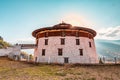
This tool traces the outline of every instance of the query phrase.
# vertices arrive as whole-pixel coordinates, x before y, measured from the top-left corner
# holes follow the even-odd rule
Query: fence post
[[[91,58],[89,56],[89,60],[91,64]]]
[[[114,57],[115,65],[117,63],[117,59],[118,58]]]
[[[101,64],[103,64],[103,61],[101,57],[99,60],[100,65]]]
[[[103,61],[105,64],[105,57],[103,57]]]

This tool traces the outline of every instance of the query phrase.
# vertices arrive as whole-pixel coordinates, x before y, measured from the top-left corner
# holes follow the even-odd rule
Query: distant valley
[[[111,58],[118,57],[120,57],[120,40],[103,40],[97,39],[99,40],[95,40],[96,47],[98,55],[102,57],[103,56]]]

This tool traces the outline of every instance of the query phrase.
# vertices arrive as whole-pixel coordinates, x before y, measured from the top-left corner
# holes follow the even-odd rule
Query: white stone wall
[[[98,63],[98,57],[96,53],[96,49],[95,47],[94,40],[92,39],[90,39],[86,37],[81,37],[67,36],[65,37],[58,36],[54,37],[40,38],[39,37],[38,47],[36,50],[35,48],[34,57],[37,57],[37,62],[41,62],[54,63],[64,63],[64,57],[68,57],[69,59],[69,63]],[[63,50],[63,54],[62,56],[58,56],[58,48],[62,48]],[[61,38],[65,38],[65,45],[61,45]],[[80,56],[79,49],[83,49],[83,56]],[[80,45],[76,45],[76,39],[80,39]],[[46,49],[45,54],[45,56],[42,56],[42,49]],[[48,45],[45,45],[45,39],[48,39]],[[89,41],[91,42],[92,46],[90,49],[89,45]]]
[[[12,47],[9,47],[5,49],[0,49],[0,56],[7,56],[12,59],[18,60],[19,55],[20,57],[21,50],[21,46],[16,46]],[[16,55],[15,59],[14,56],[14,55]]]
[[[12,51],[8,54],[8,57],[15,60],[19,60],[21,51],[21,46],[17,45],[19,46],[16,46],[12,47]]]
[[[0,56],[7,56],[11,51],[12,53],[13,48],[7,48],[5,49],[0,49]]]

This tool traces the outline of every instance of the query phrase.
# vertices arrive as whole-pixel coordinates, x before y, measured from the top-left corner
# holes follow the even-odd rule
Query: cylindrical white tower
[[[60,23],[60,24],[55,25],[52,27],[47,27],[38,29],[34,31],[33,31],[32,35],[36,38],[36,41],[37,47],[34,52],[34,57],[36,62],[58,63],[98,63],[98,57],[96,53],[96,50],[94,40],[95,35],[96,37],[96,32],[93,30],[88,28],[73,26],[69,24],[64,23]]]

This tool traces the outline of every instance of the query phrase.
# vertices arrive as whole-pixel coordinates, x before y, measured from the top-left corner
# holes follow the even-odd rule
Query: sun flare
[[[62,18],[62,22],[63,21],[67,23],[72,24],[74,26],[88,27],[90,26],[89,22],[87,20],[86,21],[84,17],[74,13],[71,13],[66,15]]]

